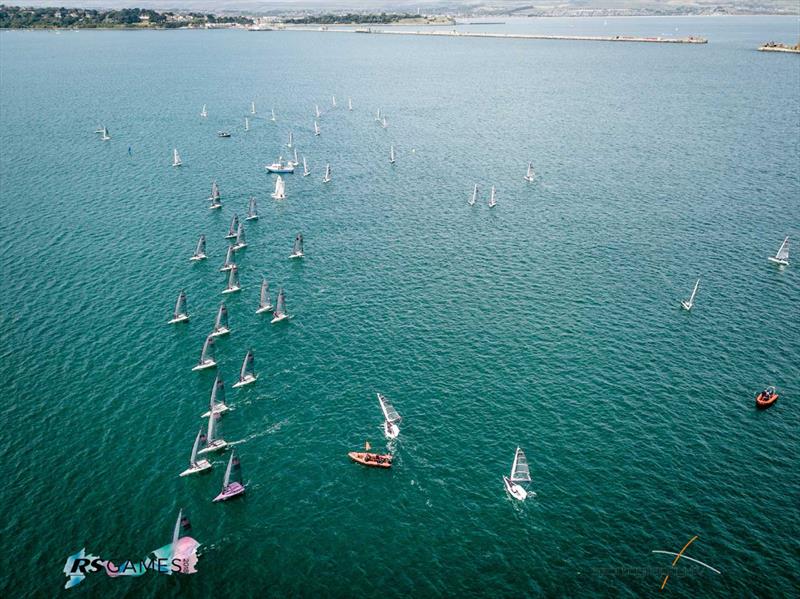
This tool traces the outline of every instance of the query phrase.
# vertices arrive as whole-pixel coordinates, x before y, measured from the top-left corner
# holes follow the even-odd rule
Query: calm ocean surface
[[[396,37],[306,32],[247,33],[231,31],[0,33],[1,341],[3,510],[0,596],[55,596],[63,592],[65,557],[81,549],[113,560],[138,559],[169,541],[177,510],[187,509],[203,551],[195,576],[90,577],[71,594],[97,597],[240,596],[401,597],[639,596],[656,593],[672,558],[651,550],[678,551],[694,535],[700,536],[686,554],[718,568],[721,575],[680,562],[666,588],[675,597],[784,596],[798,590],[800,565],[800,252],[784,271],[767,263],[785,235],[800,243],[800,57],[755,52],[765,40],[797,42],[798,18],[668,18],[514,21],[485,30],[586,34],[701,35],[711,39],[707,46]],[[191,372],[221,299],[226,298],[233,333],[216,345],[232,411],[222,419],[222,434],[240,453],[248,495],[228,504],[214,504],[227,456],[216,455],[211,475],[180,479],[207,403],[215,371]],[[376,390],[389,395],[404,419],[391,472],[361,468],[346,458],[367,439],[384,448]],[[261,220],[246,224],[249,247],[239,254],[242,293],[222,296],[225,232],[233,212],[244,213],[249,195],[259,199]],[[270,200],[275,179],[262,168],[283,152],[289,129],[314,173],[286,177],[287,201]],[[536,496],[521,504],[508,498],[501,483],[518,444],[528,452]],[[292,322],[273,326],[255,314],[261,275],[285,289]],[[238,391],[230,388],[247,348],[254,349],[259,382]],[[187,291],[191,323],[172,327],[165,324],[180,289]],[[776,384],[782,397],[771,410],[756,412],[752,395],[766,384]],[[209,212],[206,201],[214,178],[222,189],[223,211]],[[189,263],[199,233],[207,235],[209,261]],[[287,260],[295,233],[305,235],[307,259]],[[693,312],[678,309],[698,276],[702,279]],[[313,137],[313,104],[323,108],[321,137]],[[528,159],[539,173],[534,185],[522,181]],[[242,130],[251,99],[258,107],[249,132]],[[482,188],[478,206],[466,206],[474,182]],[[105,123],[114,139],[104,144],[93,131]],[[180,149],[184,167],[170,168],[172,147]],[[498,207],[486,208],[489,186],[497,187]],[[372,118],[378,107],[388,116],[385,131]],[[325,162],[334,168],[330,185],[320,183]],[[391,142],[398,152],[395,168],[386,161]]]

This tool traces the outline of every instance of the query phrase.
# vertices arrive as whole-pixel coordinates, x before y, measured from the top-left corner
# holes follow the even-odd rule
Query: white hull
[[[241,291],[241,286],[236,286],[238,287],[227,288],[222,291],[223,294],[226,294],[233,293]]]
[[[681,304],[682,308],[688,311],[689,311],[693,308],[693,304],[688,302],[684,300],[685,301],[681,301]]]
[[[259,308],[259,309],[256,310],[256,314],[260,314],[268,312],[272,312],[274,310],[274,306],[270,305]]]
[[[253,216],[247,216],[245,220],[248,221],[254,220],[258,220],[259,218],[259,216],[257,215]]]
[[[218,270],[221,272],[226,272],[232,270],[235,266],[231,264],[232,265],[225,265]]]
[[[217,366],[217,362],[213,360],[209,360],[205,362],[199,363],[192,368],[193,371],[197,371],[215,367]]]
[[[524,180],[528,182],[532,182],[534,181],[534,177],[530,177],[526,176],[525,175]]]
[[[767,259],[771,262],[777,264],[781,266],[788,266],[789,264],[788,260],[784,260],[777,258],[773,256],[771,256]]]
[[[292,174],[294,171],[294,167],[288,167],[290,168],[283,167],[279,168],[270,166],[265,166],[266,170],[271,173],[280,174]]]
[[[289,314],[284,314],[282,315],[276,316],[275,315],[271,321],[271,325],[272,324],[285,320],[289,318]]]
[[[180,315],[168,321],[168,324],[175,324],[189,321],[189,316],[185,314],[184,315]]]
[[[230,409],[227,405],[223,404],[216,404],[213,413],[216,414],[221,414],[228,411]],[[200,418],[207,418],[211,416],[211,411],[206,411]]]
[[[258,376],[249,375],[243,379],[232,385],[233,388],[239,388],[255,382],[258,378]]]
[[[331,181],[331,179],[329,178],[325,178],[321,181],[324,183],[327,183]]]
[[[173,163],[172,166],[174,167],[178,167],[182,166],[182,163],[180,162],[176,163]]]
[[[276,200],[285,200],[286,196],[282,194],[281,195],[273,193],[272,195],[271,193],[271,197]]]
[[[209,335],[212,337],[218,337],[230,334],[230,329],[226,327],[224,327],[216,331],[213,332]]]
[[[212,210],[221,209],[222,207],[221,203],[216,205],[210,206],[209,209]]]
[[[233,251],[239,251],[237,250],[243,249],[247,247],[247,243],[237,243],[239,244],[234,244],[232,247]]]
[[[194,465],[180,473],[181,478],[192,474],[199,473],[206,471],[212,468],[211,463],[207,460],[203,459],[197,461]]]
[[[213,441],[211,445],[208,446],[203,449],[198,451],[198,454],[202,454],[207,453],[223,450],[227,448],[228,444],[227,442],[221,439],[218,439]]]
[[[303,256],[305,255],[301,252],[297,253],[294,253],[289,256],[290,259],[301,258],[305,257]]]
[[[511,482],[508,478],[504,476],[503,479],[506,490],[512,497],[520,501],[524,501],[527,497],[528,493],[524,488],[518,485]]]
[[[235,239],[237,235],[235,234],[237,233],[229,233],[224,236],[225,239]]]
[[[190,258],[190,261],[199,261],[207,259],[207,255],[205,254],[198,254],[200,255],[195,255]]]

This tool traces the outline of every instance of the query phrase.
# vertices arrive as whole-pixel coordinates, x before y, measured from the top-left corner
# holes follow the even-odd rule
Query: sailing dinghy
[[[223,450],[229,445],[224,439],[215,437],[216,431],[220,417],[220,414],[212,414],[209,418],[209,422],[205,442],[205,447],[197,452],[200,454],[208,453]]]
[[[287,147],[291,149],[293,146],[293,138],[292,131],[289,131],[288,135],[287,146]]]
[[[335,107],[337,106],[335,95],[333,96],[332,97],[332,106]]]
[[[219,415],[229,410],[229,408],[226,404],[225,399],[225,392],[224,383],[218,373],[213,385],[210,398],[209,409],[200,417],[205,418],[209,418],[212,414]]]
[[[216,181],[212,181],[212,190],[211,195],[209,199],[210,203],[209,209],[220,209],[222,206],[221,199],[221,195]]]
[[[225,239],[231,239],[235,238],[237,234],[237,230],[239,223],[239,219],[237,214],[234,214],[230,223],[229,230],[225,236]]]
[[[789,262],[789,237],[787,236],[784,240],[775,256],[768,257],[768,260],[772,262],[781,266],[788,266]]]
[[[389,163],[391,164],[395,164],[395,154],[393,145],[390,145]]]
[[[692,292],[690,296],[687,300],[682,300],[681,305],[685,310],[690,311],[693,307],[695,298],[698,288],[700,279],[698,279],[695,284]]]
[[[293,153],[293,159],[290,163],[293,167],[297,167],[299,165],[298,152],[296,147],[295,146]]]
[[[285,294],[283,288],[281,288],[278,295],[276,308],[273,314],[273,318],[270,323],[273,324],[289,318],[287,311],[286,313],[285,298]]]
[[[488,203],[489,208],[493,208],[497,204],[495,192],[495,187],[493,186],[492,185],[491,190],[489,204]]]
[[[241,495],[245,493],[245,488],[242,481],[240,463],[238,458],[235,454],[235,449],[231,453],[224,477],[222,489],[220,493],[213,499],[213,502],[225,501]]]
[[[318,120],[321,116],[321,113],[319,108],[318,105],[315,105],[315,116]]]
[[[476,202],[478,193],[478,186],[476,183],[474,186],[473,193],[468,203],[470,206],[474,206]]]
[[[181,477],[210,470],[212,468],[212,464],[206,459],[197,459],[199,446],[203,439],[202,429],[200,429],[195,439],[191,455],[190,457],[189,468],[180,473]]]
[[[348,110],[351,111],[353,110],[352,103],[352,102],[351,98],[348,98]]]
[[[203,260],[207,258],[206,251],[206,239],[204,234],[201,234],[198,241],[195,251],[193,255],[190,259],[192,261],[198,261]]]
[[[250,129],[249,122],[249,118],[245,117],[245,131],[249,131]]]
[[[514,498],[521,501],[525,500],[528,495],[528,491],[520,484],[532,481],[531,480],[528,464],[523,450],[517,447],[514,460],[511,471],[510,477],[503,476],[504,484],[507,492]]]
[[[108,129],[104,126],[101,131],[101,138],[99,138],[103,141],[107,141],[111,139]]]
[[[174,310],[172,319],[167,322],[170,324],[175,324],[189,321],[189,316],[187,310],[187,300],[185,292],[182,290],[179,294]]]
[[[178,167],[182,165],[182,161],[178,152],[177,148],[174,148],[173,153],[173,159],[172,166],[174,167]]]
[[[254,372],[254,358],[252,350],[248,350],[243,362],[240,372],[238,382],[233,384],[233,388],[239,388],[255,382],[259,378]]]
[[[399,435],[400,431],[398,426],[401,420],[400,416],[391,403],[386,397],[379,393],[377,395],[380,406],[384,416],[384,433],[387,439],[396,439]]]
[[[275,190],[271,195],[272,198],[276,200],[283,200],[286,198],[285,191],[285,184],[283,178],[279,175],[276,181]]]
[[[276,121],[276,118],[274,108],[272,108],[271,111],[271,121],[274,122]]]
[[[222,292],[223,294],[227,294],[241,291],[241,287],[239,281],[238,272],[238,268],[234,265],[228,272],[228,280],[226,288]]]
[[[292,252],[289,257],[290,259],[297,258],[304,258],[303,238],[302,234],[298,233],[294,241],[294,244]]]
[[[214,342],[213,337],[208,336],[204,343],[199,361],[192,369],[193,371],[197,371],[210,368],[215,367],[217,364],[214,358],[214,354],[213,350]]]
[[[255,103],[253,100],[251,103],[250,115],[254,115],[256,114],[256,110]]]
[[[255,197],[251,197],[249,200],[247,215],[245,220],[258,220],[259,216],[257,210],[257,203]]]
[[[200,114],[201,117],[206,118],[208,115],[207,109],[205,103],[202,107]]]
[[[310,170],[308,169],[307,162],[305,156],[303,156],[303,176],[305,177],[309,175],[310,175]]]
[[[233,245],[229,245],[226,251],[226,257],[223,265],[218,269],[222,272],[226,272],[237,266],[235,265],[235,251]]]
[[[214,327],[210,336],[213,337],[217,337],[229,334],[230,332],[228,317],[228,312],[224,302],[222,302],[219,307],[215,322]]]
[[[317,121],[315,119],[314,124],[314,135],[316,136],[320,136],[321,132],[320,128]]]
[[[323,179],[323,183],[327,183],[331,181],[331,172],[330,163],[326,164],[326,168],[325,173]]]
[[[529,182],[533,182],[535,176],[531,162],[529,162],[526,175],[525,174],[524,180],[528,181]]]
[[[231,246],[234,252],[243,249],[247,247],[245,236],[244,224],[239,221],[237,228],[235,240],[234,244]]]
[[[259,314],[272,311],[273,307],[271,301],[269,289],[269,284],[266,278],[263,278],[262,281],[260,292],[259,308],[256,310],[256,314]]]

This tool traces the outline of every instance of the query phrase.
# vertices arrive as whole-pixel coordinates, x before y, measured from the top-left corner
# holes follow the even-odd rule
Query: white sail
[[[283,291],[282,287],[279,291],[275,313],[276,316],[282,316],[286,314],[285,299],[284,289]]]
[[[207,108],[206,110],[206,105],[204,104],[201,111],[200,116],[203,117],[207,117],[208,115]]]
[[[245,247],[246,245],[244,223],[239,222],[237,226],[236,232],[235,243],[234,247],[239,248]]]
[[[489,207],[493,207],[496,205],[495,188],[496,187],[492,186],[491,189],[489,204]]]
[[[198,260],[206,257],[206,239],[204,234],[201,234],[199,238],[193,258]]]
[[[253,116],[254,115],[256,114],[256,110],[255,103],[254,101],[251,102],[251,107],[250,112]]]
[[[206,438],[206,445],[208,446],[212,445],[212,444],[215,439],[214,435],[215,433],[217,416],[213,412],[209,417],[209,421],[207,429]]]
[[[224,382],[218,374],[214,382],[210,399],[210,413],[219,413],[219,406],[225,405],[225,391]]]
[[[699,285],[700,279],[698,279],[695,284],[692,292],[689,299],[685,300],[681,302],[682,307],[687,310],[692,310],[695,298]]]
[[[775,256],[778,261],[788,262],[789,258],[789,237],[787,236],[784,240]]]
[[[477,199],[478,191],[478,186],[476,183],[474,186],[473,193],[470,200],[468,201],[469,205],[475,205]]]
[[[315,115],[318,120],[321,116],[321,113],[319,108],[318,105],[315,105]]]
[[[395,163],[395,156],[394,149],[393,145],[390,145],[390,151],[389,162],[393,164]]]
[[[258,219],[257,202],[255,197],[251,197],[249,200],[247,216],[246,219],[249,220],[254,220]]]
[[[379,107],[376,113],[376,121],[381,121],[381,110]]]
[[[260,293],[259,309],[267,309],[272,307],[271,300],[269,288],[269,284],[266,278],[263,278]]]
[[[332,106],[335,107],[337,106],[335,95],[333,96],[332,97]]]
[[[303,156],[303,176],[307,176],[311,174],[308,168],[307,163],[305,156]]]
[[[382,119],[382,128],[385,129],[388,127],[387,121],[385,117],[385,115]]]
[[[177,149],[175,148],[174,147],[173,154],[173,166],[177,167],[182,165],[182,162],[179,154]]]
[[[293,166],[297,166],[299,165],[298,152],[296,146],[293,153]]]
[[[315,119],[314,124],[314,132],[316,136],[319,136],[320,134],[320,128],[317,121]]]
[[[225,473],[223,483],[223,491],[228,487],[230,483],[230,479],[232,468],[235,452],[235,450],[232,450],[227,467]]]
[[[533,169],[532,164],[533,163],[529,162],[526,175],[525,175],[524,179],[530,182],[532,182],[534,178],[534,173]]]
[[[174,549],[175,545],[180,537],[180,532],[182,517],[182,508],[179,512],[177,520],[175,524],[173,532],[172,545],[172,550],[174,553],[175,547]]]
[[[233,246],[229,245],[227,249],[224,263],[220,269],[220,271],[227,271],[236,265],[235,262],[235,250]]]
[[[203,364],[209,361],[214,361],[213,349],[214,345],[213,337],[208,336],[205,341],[203,346],[199,363]]]
[[[378,392],[377,396],[381,409],[384,415],[385,420],[390,423],[393,424],[399,423],[402,419],[391,403],[386,397],[379,393]]]
[[[353,111],[352,102],[351,98],[348,98],[348,110]]]
[[[229,330],[228,311],[223,301],[220,305],[215,321],[214,332],[218,332],[224,330]]]
[[[294,241],[292,253],[292,257],[301,257],[304,255],[303,244],[303,238],[302,234],[298,233]]]
[[[528,463],[524,451],[517,447],[515,456],[511,471],[510,481],[515,482],[530,482],[531,480]]]
[[[187,298],[185,292],[181,291],[179,294],[175,307],[173,318],[177,319],[188,315],[186,307],[187,307]]]
[[[252,350],[248,350],[243,362],[240,372],[240,381],[248,378],[248,376],[252,377],[254,374],[254,356]]]
[[[328,183],[331,179],[331,170],[329,162],[326,166],[325,174],[323,178],[323,182]]]
[[[234,214],[231,221],[228,232],[225,238],[235,238],[239,224],[239,219],[237,214]]]
[[[287,148],[292,148],[293,144],[293,136],[291,131],[289,131],[288,136]]]
[[[284,179],[279,175],[277,178],[274,192],[272,195],[273,198],[277,200],[281,200],[285,199],[285,186]]]
[[[202,428],[198,432],[198,433],[194,442],[192,451],[190,459],[190,467],[195,466],[197,459],[197,455],[202,435]]]
[[[238,268],[235,266],[229,270],[228,282],[226,290],[231,291],[240,289],[239,279],[238,274]]]
[[[275,108],[271,109],[271,121],[274,122],[276,121],[276,118],[274,109]]]
[[[249,123],[249,118],[245,117],[245,131],[249,131],[250,128]]]

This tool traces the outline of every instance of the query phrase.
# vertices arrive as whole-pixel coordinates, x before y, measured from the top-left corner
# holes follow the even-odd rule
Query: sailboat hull
[[[528,182],[532,182],[534,181],[534,177],[530,177],[526,176],[525,175],[524,180]]]
[[[189,320],[189,315],[184,314],[173,318],[167,322],[170,324],[175,324],[179,323],[188,322]]]
[[[275,315],[271,321],[271,324],[274,324],[280,322],[289,318],[289,314],[284,314],[280,315]]]
[[[227,405],[223,404],[216,404],[213,411],[214,414],[222,414],[226,412],[230,409]],[[201,418],[206,418],[210,417],[212,413],[211,411],[208,411],[202,414]]]
[[[284,200],[286,196],[282,194],[277,194],[273,193],[272,195],[271,193],[271,197],[276,200]]]
[[[256,310],[256,314],[260,314],[264,313],[271,312],[274,310],[274,306],[270,305],[259,308],[259,309]]]
[[[272,173],[281,174],[292,174],[295,170],[293,166],[283,166],[279,167],[274,165],[269,165],[264,167],[268,172]]]
[[[527,497],[527,491],[522,487],[511,482],[509,478],[504,476],[503,479],[506,490],[513,498],[523,502]]]
[[[184,477],[193,474],[205,472],[209,471],[212,467],[212,464],[207,460],[203,459],[197,461],[194,465],[180,473],[180,477]]]
[[[207,259],[207,255],[205,254],[197,254],[199,255],[195,255],[190,258],[190,261],[201,261]]]
[[[192,368],[192,371],[198,371],[211,368],[218,366],[215,360],[209,360],[204,362],[199,363]]]
[[[217,204],[209,207],[209,210],[215,210],[223,208],[221,204]]]
[[[779,259],[779,258],[773,256],[769,256],[768,260],[773,263],[782,266],[788,266],[789,264],[788,260]]]
[[[199,454],[203,454],[217,451],[221,451],[227,448],[228,444],[227,442],[221,439],[218,439],[213,441],[210,445],[202,449],[197,452]]]
[[[222,490],[213,500],[213,502],[225,501],[244,494],[245,492],[245,488],[241,483],[235,482],[229,485]]]
[[[227,288],[222,291],[223,294],[228,294],[237,292],[241,291],[242,287],[238,286],[237,287]]]
[[[691,311],[693,304],[690,303],[685,300],[684,300],[682,301],[681,302],[681,307],[685,310],[687,311]]]
[[[258,376],[249,375],[242,379],[232,385],[233,388],[238,388],[254,383],[258,378]]]
[[[235,239],[236,237],[236,233],[229,233],[224,236],[225,239]]]
[[[296,253],[294,253],[289,256],[290,259],[301,258],[305,257],[304,256],[304,253],[300,252]]]
[[[230,334],[231,330],[227,327],[223,327],[218,330],[211,333],[210,336],[213,337],[218,337]]]
[[[247,216],[245,220],[250,221],[259,219],[259,217],[258,215],[254,215],[252,216]]]
[[[231,264],[229,265],[224,265],[218,270],[221,272],[226,272],[233,269],[235,265]]]
[[[231,246],[234,252],[247,247],[247,243],[238,243]]]

